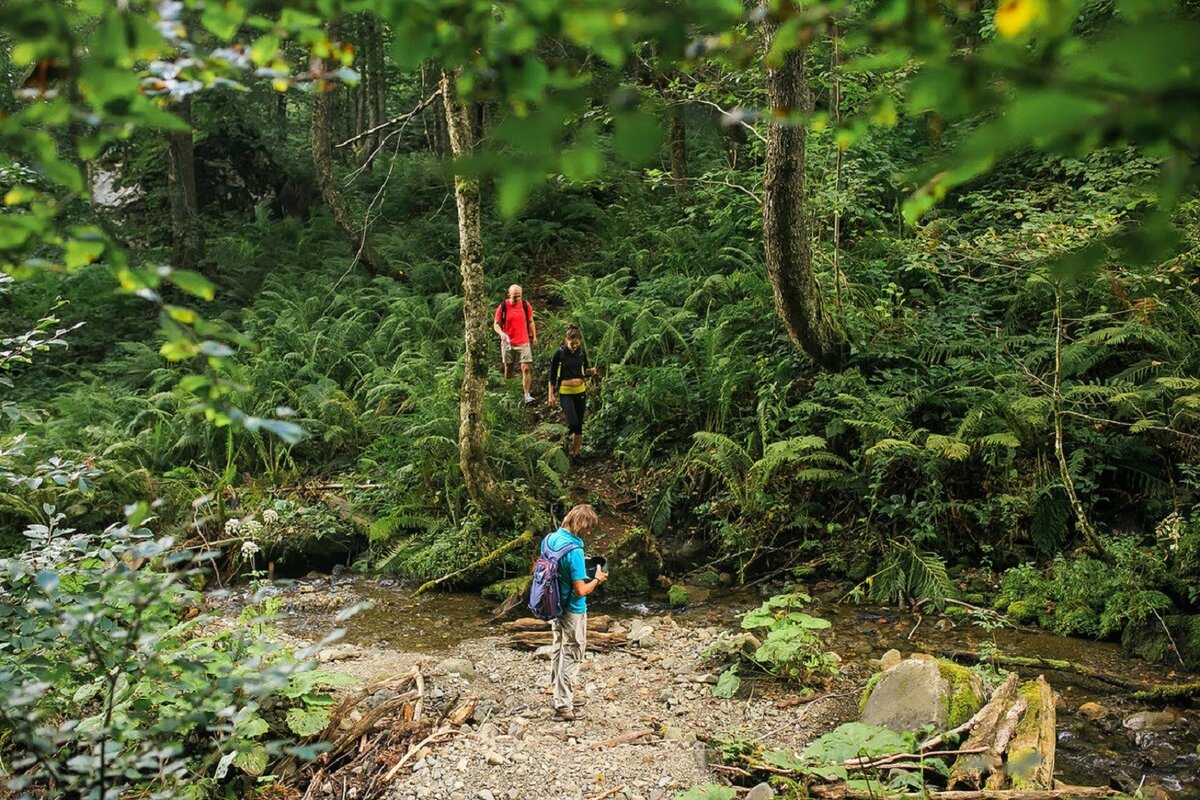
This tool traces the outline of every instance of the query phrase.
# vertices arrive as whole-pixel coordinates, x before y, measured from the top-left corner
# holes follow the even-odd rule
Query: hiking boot
[[[524,403],[527,405],[532,405],[535,401],[532,395],[528,393],[524,395]]]
[[[584,712],[575,708],[560,708],[555,711],[556,717],[563,721],[572,722],[587,717]]]
[[[588,700],[585,698],[575,698],[573,708],[578,709],[583,707],[588,704]],[[555,710],[558,711],[557,707]]]

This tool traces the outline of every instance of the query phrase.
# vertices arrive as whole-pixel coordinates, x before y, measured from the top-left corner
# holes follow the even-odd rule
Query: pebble
[[[477,793],[477,797],[481,800],[495,800],[494,795],[491,790],[487,789],[482,789]]]
[[[1096,720],[1107,716],[1108,712],[1107,708],[1100,704],[1095,702],[1088,702],[1081,705],[1078,710],[1079,715],[1091,720]]]
[[[773,800],[775,793],[766,782],[755,785],[747,794],[744,800]]]

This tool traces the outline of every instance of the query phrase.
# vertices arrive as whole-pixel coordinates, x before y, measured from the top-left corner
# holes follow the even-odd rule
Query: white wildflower
[[[241,520],[235,517],[227,520],[224,526],[225,533],[229,535],[235,534],[240,528],[242,523]]]
[[[263,511],[262,518],[265,525],[274,525],[279,519],[279,515],[277,511],[273,509],[267,509]]]
[[[241,543],[240,551],[243,558],[250,558],[260,552],[260,548],[258,544],[252,540],[248,539]]]

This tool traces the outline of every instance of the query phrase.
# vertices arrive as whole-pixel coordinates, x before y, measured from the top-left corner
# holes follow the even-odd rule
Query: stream
[[[1147,798],[1200,798],[1200,712],[1193,708],[1165,708],[1100,689],[1094,682],[1065,673],[1047,671],[1047,677],[1059,696],[1056,777],[1067,784],[1095,784],[1106,778],[1128,792],[1141,785]],[[282,604],[278,624],[284,633],[313,642],[339,627],[345,628],[343,643],[398,651],[436,654],[465,641],[499,634],[498,623],[489,618],[493,604],[474,593],[430,593],[416,599],[394,579],[345,576],[334,578],[311,575],[290,585],[268,587],[261,592],[278,595]],[[811,610],[833,623],[827,644],[848,666],[858,664],[869,674],[872,661],[893,647],[906,656],[914,652],[977,651],[990,640],[1003,655],[1062,659],[1111,674],[1157,683],[1179,683],[1198,679],[1124,655],[1117,644],[1059,636],[1041,630],[1004,628],[989,633],[966,620],[929,613],[922,617],[896,608],[833,602],[839,593],[833,590],[819,594]],[[720,590],[691,608],[669,611],[679,623],[699,627],[736,625],[736,615],[757,606],[762,597],[746,590]],[[639,602],[594,602],[594,611],[622,618],[668,613],[665,595],[654,594]],[[211,595],[211,602],[231,616],[251,601],[253,591],[245,587]],[[372,606],[339,623],[334,620],[338,610],[366,600]],[[1021,669],[1022,677],[1034,677],[1039,670]]]

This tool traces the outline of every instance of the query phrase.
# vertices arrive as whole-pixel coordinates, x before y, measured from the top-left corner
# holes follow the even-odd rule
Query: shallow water
[[[340,626],[345,629],[344,642],[357,645],[429,653],[444,651],[465,640],[500,634],[499,623],[490,620],[491,603],[475,594],[436,592],[414,598],[393,580],[355,578],[309,578],[288,586],[267,588],[281,599],[280,627],[286,632],[315,641]],[[1184,709],[1172,730],[1156,733],[1128,731],[1121,723],[1134,712],[1158,707],[1133,700],[1066,673],[1045,672],[1063,701],[1058,711],[1057,779],[1070,784],[1094,785],[1111,781],[1128,790],[1142,782],[1163,788],[1173,798],[1200,798],[1200,710]],[[928,613],[922,618],[895,608],[844,604],[826,605],[815,603],[812,610],[833,622],[828,645],[847,662],[865,665],[893,647],[905,655],[917,652],[975,651],[994,635],[966,621]],[[1140,681],[1174,683],[1197,679],[1123,655],[1117,644],[1065,637],[1030,629],[1002,629],[994,632],[995,646],[1005,655],[1063,659],[1116,675],[1133,676]],[[701,605],[671,612],[678,620],[695,626],[735,626],[737,615],[757,606],[763,599],[753,591],[715,591]],[[592,604],[596,611],[619,617],[658,615],[668,611],[664,596],[655,595],[638,601]],[[1085,702],[1098,702],[1110,710],[1102,720],[1088,720],[1075,712]],[[250,590],[239,590],[217,602],[232,610],[249,602]],[[336,611],[364,600],[373,605],[340,623],[335,620]],[[1043,670],[1022,668],[1022,677],[1031,678]]]

